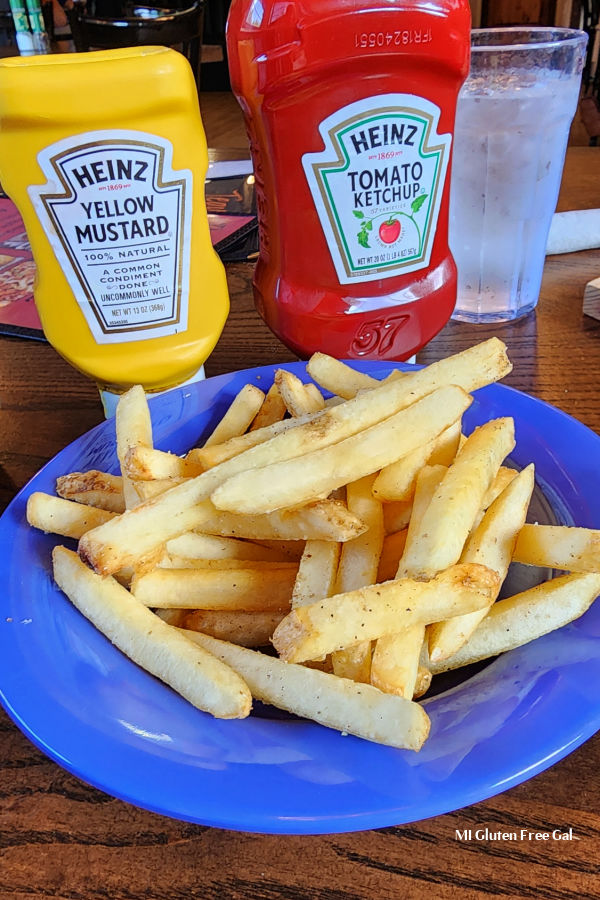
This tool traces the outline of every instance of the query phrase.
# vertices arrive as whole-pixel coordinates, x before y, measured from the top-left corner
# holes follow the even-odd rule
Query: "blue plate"
[[[57,475],[94,468],[118,472],[114,446],[114,421],[105,422],[63,450],[21,491],[0,520],[0,582],[2,589],[0,624],[0,699],[15,722],[34,743],[66,769],[105,792],[150,810],[189,821],[238,830],[277,833],[326,833],[359,830],[405,823],[455,810],[508,789],[552,765],[585,741],[600,727],[600,603],[574,624],[503,656],[465,682],[426,702],[432,722],[431,736],[419,754],[386,748],[302,720],[265,718],[259,713],[240,721],[220,721],[198,711],[158,681],[132,664],[86,621],[53,585],[49,556],[56,539],[28,528],[24,519],[27,496],[35,490],[53,492]],[[519,465],[535,461],[538,482],[558,522],[600,528],[600,493],[596,488],[600,461],[600,438],[575,420],[537,400],[503,386],[494,385],[479,391],[467,415],[467,429],[496,416],[513,415],[517,427],[517,448],[512,458]],[[272,383],[274,366],[217,377],[158,397],[151,404],[157,447],[183,453],[220,417],[237,391],[249,381],[266,388]],[[380,378],[390,371],[389,364],[363,363],[360,368]],[[303,377],[303,363],[288,366]]]

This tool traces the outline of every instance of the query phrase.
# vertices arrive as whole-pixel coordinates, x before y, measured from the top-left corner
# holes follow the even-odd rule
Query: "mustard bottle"
[[[103,391],[117,394],[140,382],[148,392],[160,391],[198,377],[223,328],[229,307],[225,271],[211,244],[204,193],[208,156],[193,74],[185,58],[176,51],[160,47],[141,47],[80,54],[10,58],[0,61],[0,182],[22,214],[37,268],[34,296],[46,337],[53,347],[76,368],[95,380]]]

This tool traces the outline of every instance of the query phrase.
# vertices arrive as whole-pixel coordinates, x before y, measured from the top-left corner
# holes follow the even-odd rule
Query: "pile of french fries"
[[[516,444],[512,418],[490,420],[465,438],[461,422],[476,390],[505,376],[512,369],[503,343],[494,338],[423,369],[393,373],[381,382],[319,352],[308,361],[306,384],[289,371],[279,370],[267,394],[248,383],[203,443],[182,457],[154,448],[150,414],[143,390],[136,386],[121,397],[115,418],[120,475],[92,471],[67,474],[57,480],[57,496],[33,493],[26,513],[31,526],[78,541],[78,553],[59,545],[53,551],[54,580],[74,605],[124,653],[202,710],[226,719],[248,716],[254,698],[346,733],[400,748],[418,750],[429,735],[430,721],[420,700],[436,674],[494,656],[528,642],[581,616],[600,592],[600,531],[525,523],[534,485],[533,464],[518,472],[504,464]],[[497,600],[511,561],[565,571],[563,575],[507,599]]]

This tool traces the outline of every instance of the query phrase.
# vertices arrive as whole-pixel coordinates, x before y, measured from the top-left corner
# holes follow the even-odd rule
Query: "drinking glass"
[[[459,95],[453,156],[450,207],[450,244],[458,269],[457,303],[452,318],[472,322],[499,322],[518,319],[534,309],[538,300],[548,234],[557,201],[570,126],[577,106],[587,42],[586,33],[571,29],[531,27],[481,29],[472,31],[471,71]]]

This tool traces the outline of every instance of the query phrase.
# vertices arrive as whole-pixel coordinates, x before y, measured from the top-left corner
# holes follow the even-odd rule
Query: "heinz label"
[[[136,131],[93,131],[62,140],[42,150],[37,159],[48,183],[29,188],[29,194],[45,232],[97,343],[116,343],[170,335],[187,329],[192,191],[192,173],[188,170],[172,170],[172,143],[158,136]]]
[[[451,134],[438,134],[439,108],[423,98],[406,94],[386,94],[357,101],[338,110],[322,122],[319,127],[325,150],[303,155],[303,166],[340,283],[344,284],[377,280],[416,271],[429,265],[450,152]]]

